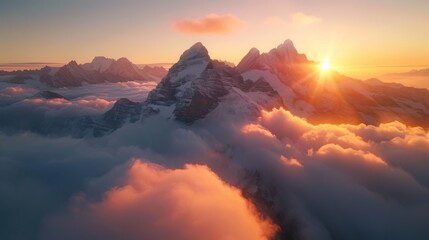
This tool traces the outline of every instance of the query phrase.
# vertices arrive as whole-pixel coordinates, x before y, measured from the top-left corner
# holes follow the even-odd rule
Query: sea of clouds
[[[429,133],[427,129],[407,126],[399,122],[386,123],[378,126],[321,124],[313,125],[283,109],[264,110],[258,119],[238,121],[234,120],[216,121],[203,120],[189,126],[156,115],[133,124],[128,124],[109,135],[99,138],[48,137],[33,129],[39,123],[89,114],[98,114],[111,107],[115,100],[137,89],[135,101],[143,101],[151,86],[125,86],[97,86],[99,94],[88,93],[76,97],[77,91],[60,90],[69,100],[26,99],[34,93],[22,86],[22,90],[1,88],[3,100],[10,99],[0,109],[0,239],[269,239],[274,236],[307,239],[428,239],[429,198]]]

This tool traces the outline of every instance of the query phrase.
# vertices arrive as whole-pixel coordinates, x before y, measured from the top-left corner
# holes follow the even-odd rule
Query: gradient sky
[[[72,59],[81,63],[90,61],[94,56],[101,55],[114,58],[125,56],[135,63],[148,63],[175,62],[183,51],[199,40],[209,49],[212,57],[237,63],[254,46],[264,52],[278,45],[288,38],[292,39],[299,51],[306,54],[310,59],[320,60],[329,55],[334,65],[349,66],[382,66],[429,65],[429,0],[347,0],[299,0],[235,0],[204,1],[200,0],[72,0],[68,1],[62,0],[20,0],[8,1],[0,0],[0,63],[23,62],[67,62]],[[188,30],[179,27],[211,15],[226,21],[228,29],[210,32]]]

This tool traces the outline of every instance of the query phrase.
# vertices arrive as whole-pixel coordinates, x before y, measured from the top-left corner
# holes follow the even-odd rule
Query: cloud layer
[[[115,238],[118,234],[124,238],[208,238],[261,239],[268,238],[279,225],[277,237],[289,239],[409,239],[426,240],[429,233],[427,222],[429,215],[429,133],[427,129],[407,126],[399,122],[384,123],[378,126],[364,125],[311,124],[283,109],[261,112],[259,119],[229,118],[232,112],[222,112],[222,118],[205,119],[191,126],[183,125],[159,115],[155,115],[135,124],[129,124],[102,138],[73,139],[68,137],[46,137],[43,126],[63,128],[62,122],[87,114],[101,114],[119,97],[131,96],[133,100],[144,99],[153,84],[131,82],[72,89],[58,89],[59,93],[68,98],[51,100],[30,98],[39,91],[28,86],[5,90],[12,85],[4,83],[1,92],[5,104],[0,107],[0,194],[1,204],[0,239],[60,239]],[[136,158],[146,161],[129,161]],[[43,133],[36,136],[30,132]]]
[[[128,179],[124,186],[112,188],[105,195],[102,201],[94,203],[86,201],[82,195],[75,196],[74,201],[69,213],[51,218],[43,237],[45,239],[206,239],[267,239],[273,236],[276,228],[273,224],[266,220],[261,219],[252,204],[242,197],[240,191],[224,183],[207,166],[193,165],[186,165],[184,169],[169,170],[154,164],[139,161],[135,161],[128,172]]]
[[[234,32],[240,28],[244,23],[234,15],[222,15],[210,14],[200,19],[186,19],[174,21],[172,25],[173,29],[178,32],[191,35],[210,34],[228,34]]]
[[[429,236],[429,232],[425,227],[425,220],[429,215],[429,179],[427,175],[429,168],[429,136],[427,130],[417,127],[408,127],[398,121],[377,126],[359,125],[337,125],[329,124],[313,125],[283,109],[275,109],[269,112],[263,112],[259,122],[243,129],[255,129],[258,125],[260,130],[240,131],[246,136],[243,145],[247,152],[238,156],[249,162],[247,167],[252,167],[266,174],[266,184],[275,186],[280,207],[289,218],[299,222],[302,227],[299,234],[305,239],[378,239],[382,238],[401,239],[411,236],[415,239],[424,239]],[[287,226],[287,220],[283,223]]]

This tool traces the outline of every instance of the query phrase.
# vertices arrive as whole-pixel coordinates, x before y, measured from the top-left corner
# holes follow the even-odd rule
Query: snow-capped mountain
[[[334,72],[328,72],[324,73],[320,71],[317,63],[307,60],[306,55],[299,54],[290,40],[286,40],[285,42],[267,53],[260,54],[257,49],[252,49],[237,66],[237,70],[241,73],[244,79],[254,81],[262,79],[269,83],[280,95],[287,108],[293,113],[298,116],[307,118],[312,123],[356,123],[376,124],[383,122],[399,120],[411,125],[429,126],[429,92],[424,89],[418,89],[380,82],[362,81],[353,79]]]
[[[241,111],[252,111],[260,109],[282,105],[281,101],[267,101],[278,94],[266,83],[262,80],[258,82],[244,81],[238,71],[224,63],[211,59],[206,49],[201,43],[197,43],[184,53],[181,57],[178,63],[171,68],[168,75],[162,80],[155,90],[150,93],[146,102],[149,106],[154,107],[157,105],[175,107],[173,112],[175,119],[184,122],[191,123],[204,117],[218,106],[224,100],[235,97],[238,101],[234,103],[237,105],[245,98],[246,106],[242,106]],[[257,100],[252,94],[260,93],[264,92]]]
[[[85,133],[94,128],[94,135],[102,135],[112,131],[128,122],[135,122],[146,117],[158,114],[164,118],[190,124],[198,120],[220,120],[231,117],[238,119],[250,119],[258,117],[261,110],[269,110],[276,107],[284,107],[296,115],[307,118],[310,122],[321,123],[357,123],[376,124],[383,122],[398,120],[411,125],[428,126],[429,112],[429,91],[380,82],[355,80],[334,72],[321,74],[317,63],[308,60],[306,56],[298,53],[290,39],[267,53],[260,54],[259,50],[253,48],[235,68],[224,63],[211,59],[206,48],[199,42],[182,54],[178,62],[174,64],[156,88],[149,93],[147,100],[139,105],[123,99],[115,104],[113,111],[123,115],[113,119],[104,117],[84,121]],[[123,104],[141,107],[141,111],[122,106]],[[127,110],[116,111],[119,108]]]
[[[166,77],[159,83],[155,89],[150,92],[146,101],[142,103],[141,119],[155,114],[159,114],[169,119],[173,119],[188,124],[190,124],[211,114],[212,118],[224,116],[224,111],[228,111],[230,115],[234,115],[239,118],[245,118],[248,116],[256,117],[261,109],[270,109],[283,106],[283,103],[277,92],[266,82],[262,79],[255,81],[245,80],[235,68],[231,67],[224,63],[211,59],[206,48],[201,43],[197,43],[183,53],[179,60],[169,71]],[[89,121],[85,118],[83,126],[93,128],[95,135],[100,135],[104,129],[106,133],[122,126],[117,121],[114,125],[110,118],[100,118]],[[136,111],[132,108],[133,117],[120,117],[122,124],[129,122],[135,122],[137,118],[135,116]],[[122,99],[112,109],[118,108],[125,101],[130,102],[132,101]],[[129,116],[130,112],[122,113]]]
[[[104,82],[103,77],[101,73],[95,70],[85,70],[82,66],[78,65],[76,61],[72,61],[67,64],[59,69],[54,75],[48,74],[44,74],[40,77],[40,81],[50,86],[55,87],[75,87],[80,86],[84,83],[95,84]]]
[[[273,49],[267,53],[261,54],[259,50],[253,47],[249,52],[240,62],[237,66],[237,70],[241,73],[244,73],[253,70],[269,70],[273,72],[280,73],[291,73],[296,71],[303,65],[311,64],[314,62],[310,62],[304,54],[299,54],[291,40],[286,40],[284,43]]]
[[[102,56],[98,56],[94,58],[91,63],[86,63],[82,65],[83,68],[87,70],[94,70],[99,72],[103,72],[107,70],[112,64],[116,60],[109,58],[104,57]]]
[[[45,74],[40,77],[40,80],[50,86],[57,87],[71,87],[80,86],[85,83],[90,84],[109,82],[145,81],[159,81],[166,73],[165,69],[157,67],[158,68],[147,67],[141,69],[124,57],[117,60],[101,57],[95,57],[91,63],[80,65],[73,61],[62,67],[54,74]]]

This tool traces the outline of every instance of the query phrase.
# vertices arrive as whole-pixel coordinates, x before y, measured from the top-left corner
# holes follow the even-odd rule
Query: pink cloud
[[[75,101],[71,101],[64,99],[60,98],[56,99],[51,99],[35,98],[33,99],[25,99],[24,102],[29,103],[36,105],[46,105],[60,107],[62,106],[67,107],[71,106],[80,107],[91,108],[99,110],[103,110],[113,105],[115,101],[110,101],[103,99],[99,98],[93,99],[83,99]]]
[[[301,167],[299,168],[303,167],[302,165],[297,159],[293,158],[288,158],[282,155],[280,157],[280,161],[285,165],[289,167]]]
[[[113,104],[113,101],[108,101],[104,99],[98,98],[97,98],[93,100],[88,100],[84,99],[82,100],[78,100],[77,103],[80,107],[81,106],[89,107],[101,110],[105,109]]]
[[[244,126],[243,126],[241,130],[242,133],[247,134],[260,134],[270,138],[273,138],[274,136],[272,133],[261,126],[257,124],[248,124]]]
[[[24,89],[23,88],[19,86],[14,86],[16,87],[8,87],[5,89],[8,93],[15,94],[19,94],[24,92]]]
[[[225,183],[206,166],[196,165],[186,165],[184,169],[169,170],[154,164],[146,163],[136,160],[128,172],[127,183],[123,186],[110,189],[101,202],[88,202],[81,194],[74,197],[75,203],[68,214],[54,217],[48,221],[48,228],[43,237],[50,239],[64,239],[64,235],[69,239],[211,239],[268,239],[274,235],[277,227],[267,220],[261,218],[252,204],[242,196],[239,190]]]
[[[186,19],[174,21],[172,25],[173,29],[178,32],[191,35],[210,34],[226,34],[231,33],[239,29],[243,24],[241,20],[236,17],[232,15],[221,15],[211,14],[199,19]]]
[[[35,105],[39,105],[44,104],[52,106],[71,106],[72,104],[73,103],[65,99],[60,98],[56,99],[50,99],[36,98],[34,99],[25,99],[24,102],[27,102]]]
[[[349,160],[353,160],[358,162],[372,164],[388,166],[387,165],[384,160],[377,156],[372,153],[354,149],[350,148],[344,148],[336,144],[331,143],[321,147],[316,153],[316,155],[324,157],[329,160],[336,159]]]
[[[305,121],[305,120],[294,115],[282,108],[280,109],[274,109],[271,111],[262,111],[261,118],[260,117],[261,125],[270,131],[280,138],[286,137],[291,139],[295,139],[300,138],[303,134],[311,129],[312,125]]]

